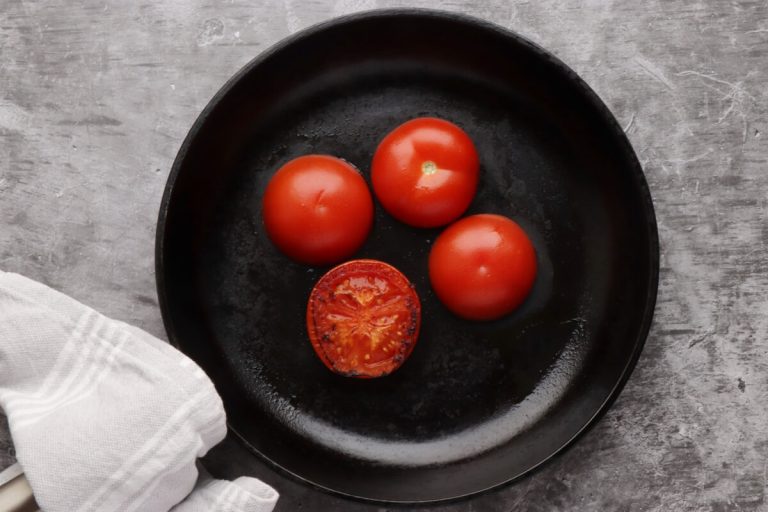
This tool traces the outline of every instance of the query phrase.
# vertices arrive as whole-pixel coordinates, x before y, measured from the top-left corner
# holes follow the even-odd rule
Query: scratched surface
[[[622,122],[645,168],[657,210],[662,248],[661,285],[655,323],[640,362],[621,397],[602,421],[570,451],[523,482],[472,501],[430,509],[434,511],[584,510],[683,511],[766,510],[766,463],[768,456],[768,273],[766,208],[768,201],[768,5],[765,1],[581,0],[499,1],[469,0],[440,3],[444,8],[476,15],[518,31],[554,52],[588,81]],[[402,4],[383,0],[288,0],[88,1],[84,2],[0,0],[0,268],[36,278],[108,314],[164,337],[154,286],[153,248],[156,213],[172,160],[192,121],[222,83],[252,57],[291,32],[341,13]],[[283,494],[280,511],[382,511],[388,509],[345,502],[314,492],[263,469],[260,474]],[[209,467],[234,477],[240,469],[227,461],[234,441],[227,441],[209,456]],[[13,449],[6,429],[0,427],[0,469],[13,462]],[[411,1],[408,5],[436,6],[439,2]]]

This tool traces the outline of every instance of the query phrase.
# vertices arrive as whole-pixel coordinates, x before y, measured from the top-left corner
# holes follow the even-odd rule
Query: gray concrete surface
[[[441,3],[444,8],[480,16],[520,32],[554,52],[590,83],[624,126],[644,166],[655,201],[663,250],[660,292],[655,323],[640,363],[614,408],[574,448],[529,479],[476,500],[432,509],[441,511],[578,510],[664,511],[765,510],[768,444],[768,260],[766,256],[768,189],[768,3],[761,0],[677,0],[485,1],[461,0]],[[333,16],[368,8],[407,5],[389,0],[198,0],[153,2],[0,0],[0,268],[36,278],[108,314],[164,337],[154,286],[153,248],[156,213],[171,162],[190,124],[221,84],[248,60],[287,34]],[[265,469],[262,476],[284,493],[279,511],[386,510],[337,500],[285,480]],[[230,440],[210,456],[211,467],[234,475],[238,469],[226,463]],[[13,462],[13,450],[7,431],[0,429],[0,469]],[[434,8],[439,2],[415,1],[407,4]]]

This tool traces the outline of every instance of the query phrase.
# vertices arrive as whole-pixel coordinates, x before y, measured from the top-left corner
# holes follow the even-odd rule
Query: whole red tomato
[[[371,173],[374,192],[386,211],[402,222],[417,227],[435,227],[447,224],[458,218],[469,206],[477,189],[479,166],[478,154],[469,136],[460,128],[454,124],[441,119],[425,117],[411,120],[394,129],[380,142],[373,159]]]
[[[537,263],[535,249],[523,229],[513,221],[500,215],[482,214],[464,218],[449,227],[436,239],[429,256],[429,275],[432,287],[443,304],[458,316],[473,320],[489,320],[498,318],[512,311],[522,303],[532,289],[537,271]]]
[[[352,255],[364,242],[371,228],[373,217],[373,203],[367,184],[355,168],[343,160],[328,155],[306,155],[290,161],[278,170],[267,185],[263,200],[263,217],[267,234],[275,245],[288,256],[300,262],[315,265],[323,265],[338,262]]]
[[[342,264],[328,271],[314,286],[309,299],[306,318],[309,337],[316,354],[329,369],[344,376],[368,378],[385,376],[400,367],[413,350],[418,336],[420,324],[420,302],[413,286],[404,275],[392,266],[378,260],[353,260]]]

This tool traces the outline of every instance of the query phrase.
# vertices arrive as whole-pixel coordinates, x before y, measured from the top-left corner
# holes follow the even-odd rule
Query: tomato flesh
[[[317,282],[311,293],[307,309],[307,327],[311,343],[317,355],[330,370],[345,376],[367,378],[385,376],[399,368],[411,353],[416,343],[420,326],[420,302],[413,286],[403,274],[388,264],[374,260],[354,260],[342,264],[330,270]]]

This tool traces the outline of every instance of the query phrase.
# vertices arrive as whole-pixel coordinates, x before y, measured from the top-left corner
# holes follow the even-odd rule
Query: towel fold
[[[195,363],[167,344],[132,326],[107,318],[72,299],[41,284],[15,274],[0,272],[0,406],[7,416],[17,456],[41,508],[47,512],[166,512],[228,511],[271,512],[278,494],[269,486],[253,478],[239,478],[233,482],[199,479],[195,460],[224,438],[226,431],[225,415],[221,401],[209,379]]]

